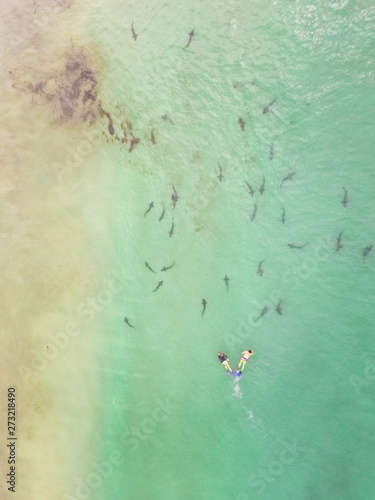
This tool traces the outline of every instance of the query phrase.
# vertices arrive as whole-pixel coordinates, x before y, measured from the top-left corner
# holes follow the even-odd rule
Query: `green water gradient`
[[[103,168],[113,170],[113,197],[109,211],[113,225],[114,270],[123,276],[124,291],[115,298],[108,313],[107,396],[103,438],[103,460],[117,450],[123,456],[110,478],[94,491],[97,498],[237,500],[258,499],[372,499],[374,489],[373,426],[374,416],[373,339],[374,261],[371,253],[363,263],[362,249],[374,242],[374,69],[374,10],[370,2],[268,2],[160,3],[148,0],[140,5],[101,1],[93,13],[92,34],[101,47],[107,70],[105,97],[118,134],[122,119],[132,121],[132,134],[141,140],[130,153],[128,143],[112,142],[101,159]],[[256,351],[239,382],[226,376],[216,357],[217,350],[225,350],[234,368],[246,348]],[[174,210],[170,199],[174,185],[180,197]],[[335,241],[342,230],[343,249],[335,251]],[[273,310],[279,299],[284,299],[282,316]],[[264,320],[254,321],[264,306],[269,308]],[[196,31],[189,48],[184,49],[191,29]],[[287,243],[308,244],[302,249],[290,249]],[[342,206],[344,188],[348,190],[349,204]],[[208,300],[205,315],[201,318],[202,299]],[[165,273],[159,270],[175,261],[175,266]],[[250,197],[245,180],[257,191]],[[255,271],[264,258],[262,277]],[[297,172],[290,181],[281,182],[290,172]],[[154,274],[145,267],[145,260],[158,272]],[[131,38],[132,21],[139,38]],[[258,193],[264,175],[265,194]],[[223,170],[223,179],[218,181],[219,163]],[[164,285],[156,292],[152,292],[161,279]],[[151,201],[156,206],[143,217]],[[126,315],[135,328],[123,324]],[[222,280],[229,275],[229,292]],[[257,203],[256,219],[249,219]],[[262,109],[276,99],[267,113]],[[165,219],[158,221],[165,204]],[[279,221],[285,208],[285,224]],[[173,221],[175,234],[168,236]],[[150,140],[153,129],[156,145]],[[166,113],[171,121],[160,119]]]

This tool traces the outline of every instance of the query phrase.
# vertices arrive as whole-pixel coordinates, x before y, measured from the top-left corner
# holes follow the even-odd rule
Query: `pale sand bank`
[[[83,25],[89,16],[91,2],[39,2],[18,2],[16,7],[4,3],[1,29],[7,44],[2,47],[0,76],[2,89],[0,138],[1,156],[0,182],[1,202],[1,295],[3,307],[1,318],[0,359],[3,401],[0,407],[0,417],[5,420],[6,390],[10,385],[16,388],[17,414],[17,498],[36,500],[66,498],[74,493],[75,478],[86,477],[98,452],[100,429],[98,425],[102,390],[98,369],[105,351],[105,335],[102,328],[105,311],[121,287],[104,258],[110,247],[106,210],[111,172],[105,172],[95,158],[101,142],[101,131],[108,129],[108,118],[99,103],[101,66],[99,52],[85,34]],[[8,497],[3,480],[0,484],[0,497]],[[1,446],[1,461],[6,460],[6,450]]]

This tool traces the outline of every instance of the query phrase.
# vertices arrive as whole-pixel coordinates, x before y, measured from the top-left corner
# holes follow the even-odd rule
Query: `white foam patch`
[[[232,393],[232,397],[236,397],[241,399],[242,397],[243,396],[238,382],[236,380],[234,387],[234,392]]]

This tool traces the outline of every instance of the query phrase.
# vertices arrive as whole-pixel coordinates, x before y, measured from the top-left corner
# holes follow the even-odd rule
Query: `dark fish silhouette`
[[[222,170],[222,166],[221,168],[220,164],[218,164],[219,168],[219,175],[217,177],[220,182],[222,181],[223,177]]]
[[[223,279],[225,283],[226,287],[227,292],[229,288],[229,277],[226,275]]]
[[[261,311],[260,315],[254,320],[257,321],[265,315],[268,311],[268,307],[266,305]]]
[[[269,160],[272,160],[274,157],[274,150],[273,141],[270,146],[269,155]]]
[[[131,26],[132,36],[135,41],[136,41],[138,36],[135,31],[133,23],[133,21]]]
[[[189,34],[189,39],[187,45],[184,47],[187,48],[190,44],[191,43],[193,36],[194,38],[194,28]]]
[[[152,292],[156,292],[163,284],[163,281],[159,281],[158,285],[157,286]]]
[[[174,123],[171,119],[167,114],[163,115],[161,117],[164,121],[168,121],[174,125]]]
[[[262,277],[264,273],[262,266],[265,261],[265,259],[263,259],[258,265],[257,274]]]
[[[148,208],[144,214],[144,217],[147,215],[154,206],[154,202],[152,202],[150,203]]]
[[[274,98],[272,102],[271,102],[266,106],[263,108],[263,114],[265,114],[269,112],[272,106],[276,100],[276,98]]]
[[[296,172],[290,172],[286,177],[285,176],[281,182],[281,185],[280,185],[282,188],[283,183],[287,181],[292,180],[293,178],[296,174]]]
[[[369,245],[363,249],[362,253],[363,259],[364,264],[366,258],[372,250],[373,246],[372,244],[370,245]]]
[[[263,175],[263,181],[261,187],[259,189],[260,194],[262,195],[264,193],[265,189],[265,178]]]
[[[280,315],[282,315],[282,312],[283,308],[282,304],[284,301],[284,299],[281,299],[278,303],[275,308],[275,311]]]
[[[346,189],[343,186],[344,193],[343,198],[341,202],[344,207],[346,207],[347,206],[349,201],[348,197],[348,193]]]
[[[289,243],[288,246],[292,249],[301,249],[305,247],[309,242],[308,242],[303,245],[296,245],[293,243]]]
[[[286,221],[285,212],[285,207],[283,207],[282,211],[282,215],[280,220],[284,225]]]
[[[163,210],[160,216],[159,217],[159,221],[163,220],[165,215],[165,206],[163,202]]]
[[[245,182],[249,190],[249,194],[252,196],[253,196],[255,192],[251,185],[246,181]]]
[[[345,231],[341,231],[338,236],[336,240],[335,248],[337,252],[338,251],[342,248],[343,248],[342,240],[342,236],[344,232]]]
[[[176,190],[173,184],[173,192],[171,196],[172,204],[174,209],[179,198]]]
[[[238,120],[238,122],[242,131],[246,130],[245,129],[245,122],[241,116]]]
[[[164,272],[174,267],[175,263],[174,261],[173,264],[169,266],[165,266],[160,270],[163,272]]]
[[[138,138],[132,137],[132,138],[130,142],[129,152],[132,152],[135,147],[140,141],[140,139]]]
[[[134,328],[133,324],[132,326],[129,319],[129,318],[126,317],[125,316],[124,321],[130,328]]]
[[[255,202],[253,212],[251,213],[250,218],[251,221],[254,221],[257,213],[257,205]]]
[[[172,217],[172,223],[171,228],[169,232],[169,238],[170,236],[171,238],[174,233],[174,220]]]
[[[206,309],[207,302],[204,298],[202,301],[203,310],[202,311],[202,318],[204,314]]]
[[[156,140],[154,130],[154,128],[152,128],[151,131],[151,140],[152,144],[156,144]]]
[[[149,264],[150,263],[145,262],[145,267],[147,267],[151,272],[156,273],[151,267]]]

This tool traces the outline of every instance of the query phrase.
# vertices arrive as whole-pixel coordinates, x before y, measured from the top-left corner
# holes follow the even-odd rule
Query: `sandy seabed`
[[[101,175],[101,188],[107,180],[94,160],[100,139],[100,131],[108,119],[99,100],[101,65],[96,49],[85,34],[83,24],[88,15],[89,2],[42,2],[20,1],[16,6],[4,3],[1,27],[5,43],[1,48],[1,157],[0,180],[1,204],[1,296],[3,311],[1,317],[0,358],[2,389],[1,420],[6,421],[8,387],[15,387],[16,407],[15,491],[20,499],[37,500],[74,497],[74,481],[90,472],[95,455],[101,388],[97,367],[100,360],[97,347],[100,342],[102,311],[120,287],[115,278],[102,269],[101,260],[106,248],[105,199],[96,179]],[[9,435],[2,431],[1,462],[9,473],[7,439]],[[10,483],[0,482],[1,498],[8,498]]]

